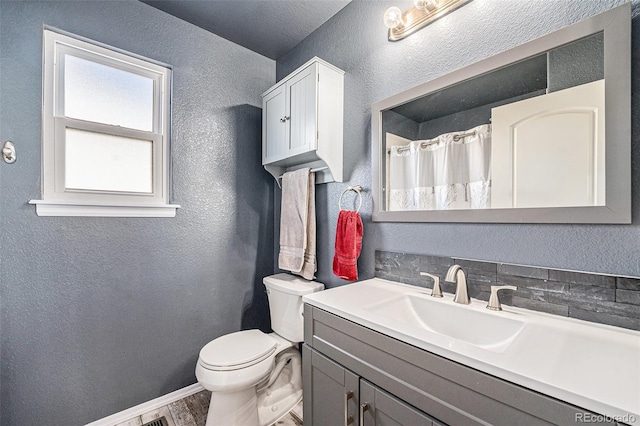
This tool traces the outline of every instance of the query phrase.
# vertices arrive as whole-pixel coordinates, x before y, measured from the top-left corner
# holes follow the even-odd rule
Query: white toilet
[[[289,412],[302,399],[301,357],[296,344],[303,341],[302,295],[324,290],[323,284],[286,274],[279,274],[263,278],[267,290],[273,333],[266,334],[259,330],[245,330],[222,336],[208,343],[200,352],[195,373],[200,384],[212,393],[206,426],[263,426],[270,425]]]

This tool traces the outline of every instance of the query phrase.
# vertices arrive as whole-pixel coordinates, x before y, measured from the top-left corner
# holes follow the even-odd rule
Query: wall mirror
[[[630,115],[631,73],[630,7],[628,3],[378,102],[372,106],[372,138],[374,221],[420,222],[631,223]]]

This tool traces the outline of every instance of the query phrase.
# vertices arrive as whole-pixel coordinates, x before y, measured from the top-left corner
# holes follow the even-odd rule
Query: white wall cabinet
[[[320,170],[316,172],[316,183],[343,181],[343,114],[344,72],[319,58],[315,57],[306,63],[263,94],[263,119],[262,162],[264,167],[277,179],[285,172],[307,167]]]

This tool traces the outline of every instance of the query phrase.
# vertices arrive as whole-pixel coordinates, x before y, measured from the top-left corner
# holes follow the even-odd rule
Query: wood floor
[[[164,416],[167,420],[168,426],[204,426],[205,424],[211,393],[205,390],[177,401],[150,412],[143,415],[114,426],[139,426]],[[300,403],[286,416],[272,426],[302,426],[302,403]]]

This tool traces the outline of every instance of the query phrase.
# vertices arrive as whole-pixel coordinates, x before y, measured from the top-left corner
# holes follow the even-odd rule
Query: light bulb
[[[398,7],[393,6],[388,9],[387,10],[384,15],[384,23],[387,28],[392,29],[398,28],[403,25],[402,12]]]
[[[419,9],[422,9],[427,11],[431,11],[437,8],[438,6],[438,0],[414,0],[414,6]]]

